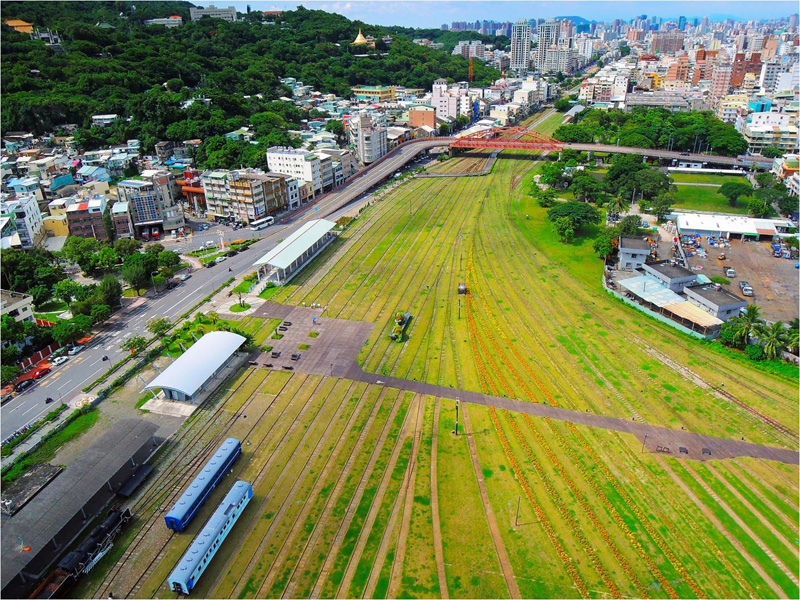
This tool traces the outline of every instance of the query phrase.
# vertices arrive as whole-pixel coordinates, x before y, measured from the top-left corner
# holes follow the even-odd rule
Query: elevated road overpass
[[[556,151],[566,148],[584,152],[597,152],[615,154],[632,154],[652,158],[746,168],[754,164],[762,168],[768,168],[772,163],[771,159],[746,156],[732,157],[601,144],[563,143],[536,132],[522,130],[518,128],[494,128],[489,135],[477,135],[465,137],[440,137],[412,140],[399,145],[379,160],[362,170],[340,187],[307,204],[302,210],[293,214],[287,221],[294,223],[327,216],[337,211],[385,180],[423,152],[436,147],[471,148],[484,148],[493,150]]]

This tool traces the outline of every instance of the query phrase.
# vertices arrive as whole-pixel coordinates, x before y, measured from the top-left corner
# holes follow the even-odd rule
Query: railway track
[[[107,598],[114,590],[114,586],[125,573],[124,568],[130,562],[161,517],[160,507],[175,501],[189,481],[195,476],[197,471],[207,460],[208,452],[218,445],[232,425],[252,403],[269,378],[265,378],[242,406],[222,424],[220,432],[204,443],[186,465],[177,460],[171,462],[143,498],[137,501],[131,511],[135,516],[158,504],[144,523],[141,529],[105,580],[98,587],[94,594],[94,598]],[[178,439],[173,442],[173,447],[178,446],[191,433],[198,440],[216,424],[216,420],[223,409],[226,401],[221,401],[211,416],[198,433],[191,427],[184,428]],[[136,589],[154,568],[175,533],[173,530],[148,564],[144,571],[136,580],[131,590]],[[228,398],[234,397],[248,379],[244,376]],[[257,425],[257,421],[251,430]]]

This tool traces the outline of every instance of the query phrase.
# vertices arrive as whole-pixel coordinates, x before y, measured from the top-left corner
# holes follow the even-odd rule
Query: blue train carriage
[[[227,438],[203,468],[200,473],[189,486],[165,517],[166,526],[170,529],[180,532],[186,528],[211,492],[218,484],[241,453],[242,449],[240,441],[235,438]]]
[[[189,547],[168,578],[168,584],[171,590],[177,593],[188,595],[192,590],[254,494],[250,483],[242,481],[237,481]]]

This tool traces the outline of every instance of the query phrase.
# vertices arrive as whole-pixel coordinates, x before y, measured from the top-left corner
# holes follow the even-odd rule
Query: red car
[[[46,367],[38,369],[32,373],[32,378],[34,379],[38,379],[50,372],[50,368],[49,367]]]

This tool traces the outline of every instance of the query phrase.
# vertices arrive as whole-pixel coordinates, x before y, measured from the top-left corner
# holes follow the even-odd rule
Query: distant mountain
[[[590,21],[582,17],[578,16],[557,16],[556,19],[566,20],[570,20],[576,25],[586,23],[591,23],[595,21]]]

